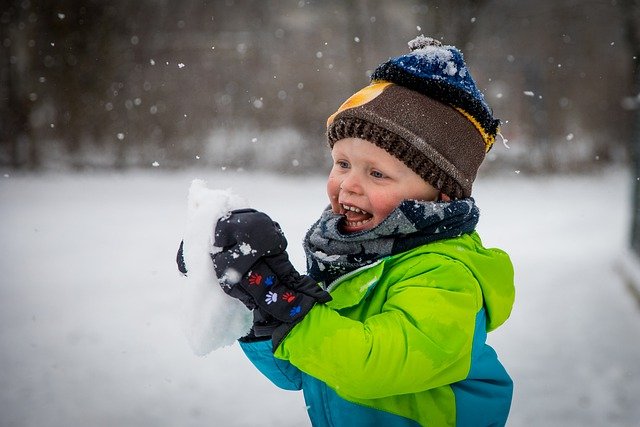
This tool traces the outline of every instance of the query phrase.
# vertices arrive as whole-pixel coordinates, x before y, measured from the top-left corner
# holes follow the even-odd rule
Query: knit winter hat
[[[411,53],[390,59],[376,68],[371,77],[371,84],[349,98],[327,121],[328,142],[331,148],[337,140],[353,137],[370,141],[399,159],[431,185],[453,198],[470,197],[473,182],[486,153],[494,143],[500,121],[494,118],[492,112],[468,71],[461,52],[453,46],[444,46],[438,41],[422,35],[409,42]]]

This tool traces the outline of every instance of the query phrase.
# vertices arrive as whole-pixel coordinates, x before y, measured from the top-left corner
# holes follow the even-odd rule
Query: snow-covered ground
[[[0,179],[0,426],[309,426],[301,394],[279,390],[266,381],[244,358],[236,344],[200,358],[193,355],[182,332],[179,316],[180,279],[175,266],[175,254],[185,223],[187,190],[193,177],[205,178],[211,187],[230,188],[279,221],[289,238],[292,260],[301,269],[304,263],[300,239],[326,203],[323,177],[287,177],[233,172],[164,172],[159,168],[147,172],[123,173],[14,175]],[[512,318],[489,338],[515,380],[515,394],[509,426],[637,426],[640,418],[640,310],[621,279],[619,259],[625,248],[628,217],[629,178],[626,173],[610,171],[590,176],[531,178],[522,173],[498,177],[481,177],[474,191],[482,213],[479,228],[486,245],[503,247],[511,254],[516,267],[517,299]]]

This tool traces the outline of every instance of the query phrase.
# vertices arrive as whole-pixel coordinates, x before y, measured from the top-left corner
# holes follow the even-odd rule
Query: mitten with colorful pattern
[[[268,318],[291,326],[301,320],[317,302],[322,303],[331,300],[331,296],[309,277],[298,273],[291,263],[285,250],[287,242],[279,226],[265,214],[251,209],[244,209],[232,212],[230,216],[219,221],[216,227],[214,245],[223,250],[212,255],[213,264],[221,286],[227,294],[241,301],[250,309],[258,309],[264,318]]]

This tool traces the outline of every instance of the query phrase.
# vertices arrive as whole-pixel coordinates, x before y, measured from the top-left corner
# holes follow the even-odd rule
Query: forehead
[[[332,155],[346,155],[356,159],[365,159],[371,161],[377,161],[387,163],[395,163],[400,166],[405,166],[404,163],[383,149],[371,142],[360,138],[347,138],[336,141],[332,149]]]

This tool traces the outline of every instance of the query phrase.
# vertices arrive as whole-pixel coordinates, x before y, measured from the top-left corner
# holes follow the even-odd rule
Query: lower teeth
[[[352,221],[346,221],[347,225],[352,227],[359,226],[363,225],[371,221],[371,219],[372,218],[361,221],[354,222]]]

